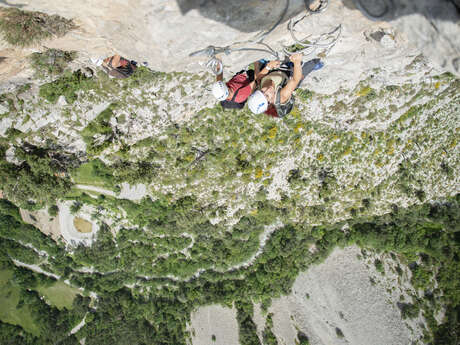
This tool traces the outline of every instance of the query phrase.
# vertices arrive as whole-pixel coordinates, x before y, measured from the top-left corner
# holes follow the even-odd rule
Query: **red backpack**
[[[235,100],[239,92],[242,88],[246,87],[246,85],[239,87],[235,92],[231,100],[225,100],[220,102],[221,106],[225,109],[242,109],[246,103],[247,99],[240,103],[236,102]],[[233,76],[232,79],[239,75],[244,73],[246,76],[248,82],[252,82],[254,79],[254,71],[252,70],[242,70]]]

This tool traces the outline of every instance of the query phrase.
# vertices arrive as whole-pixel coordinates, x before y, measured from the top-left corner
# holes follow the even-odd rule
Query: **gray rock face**
[[[231,1],[225,0],[176,0],[182,14],[185,15],[192,10],[196,10],[204,17],[224,24],[243,32],[254,32],[271,26],[276,22],[283,12],[287,0],[235,0]],[[289,16],[295,15],[303,11],[305,8],[301,1],[295,0],[289,0]],[[284,22],[289,18],[286,15]]]
[[[460,53],[460,37],[459,32],[460,14],[459,10],[460,4],[458,0],[449,1],[409,0],[353,0],[353,4],[348,1],[344,1],[345,6],[351,8],[356,7],[368,18],[372,20],[383,20],[387,21],[397,29],[405,34],[409,41],[415,45],[421,51],[434,62],[446,70],[456,74],[460,73],[459,65]]]
[[[382,345],[416,344],[422,333],[418,320],[408,321],[402,321],[397,307],[398,295],[388,291],[397,286],[391,278],[381,277],[378,284],[372,282],[376,274],[372,267],[367,266],[364,261],[357,259],[360,252],[357,247],[348,247],[341,250],[337,249],[320,265],[311,267],[308,271],[299,275],[294,284],[290,295],[273,300],[269,313],[273,313],[274,332],[279,340],[279,344],[295,345],[298,332],[308,333],[309,343],[313,345],[326,345],[330,344],[339,345],[351,344],[358,345]],[[263,320],[258,316],[258,330],[264,330]]]
[[[79,51],[81,59],[87,62],[90,57],[101,57],[117,53],[141,62],[147,61],[154,70],[199,72],[204,69],[205,59],[189,59],[188,54],[211,45],[220,46],[232,45],[238,42],[247,42],[238,46],[261,47],[250,43],[258,34],[271,28],[278,20],[287,2],[272,0],[229,1],[219,0],[170,0],[160,1],[134,0],[129,3],[119,0],[111,1],[110,6],[105,2],[93,0],[74,1],[64,0],[58,3],[48,0],[9,0],[8,7],[21,5],[24,10],[36,10],[58,14],[67,18],[72,18],[80,27],[62,38],[47,42],[45,46]],[[459,13],[451,1],[370,0],[344,0],[340,1],[330,1],[327,10],[321,14],[307,17],[295,28],[299,37],[307,36],[311,39],[334,29],[339,24],[343,24],[343,36],[328,56],[334,59],[340,56],[339,64],[354,70],[354,75],[370,71],[374,62],[379,66],[398,65],[397,57],[407,57],[422,53],[442,71],[449,71],[459,75],[460,44]],[[280,24],[264,41],[276,51],[282,51],[283,47],[294,44],[286,25],[289,18],[299,18],[306,13],[304,0],[290,0],[287,14]],[[375,30],[390,28],[395,33],[392,37],[396,43],[393,55],[381,51],[374,55],[373,46],[363,44],[364,32]],[[261,52],[238,52],[224,58],[225,71],[235,72],[256,59],[271,57]],[[359,3],[361,9],[365,7],[378,17],[386,8],[381,5],[393,4],[392,10],[382,17],[388,22],[372,22],[357,9],[355,3]],[[8,64],[13,65],[15,60],[23,61],[23,55],[9,52],[6,45],[0,41],[0,56],[8,57]],[[387,48],[392,46],[386,37],[382,44]],[[18,71],[25,67],[17,63],[13,70]],[[352,76],[342,76],[346,81]],[[3,75],[10,75],[7,70]]]

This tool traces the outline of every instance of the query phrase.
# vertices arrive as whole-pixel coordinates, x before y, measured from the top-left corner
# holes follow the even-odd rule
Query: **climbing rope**
[[[231,46],[219,47],[213,46],[209,46],[203,49],[189,54],[190,57],[199,56],[206,56],[214,58],[218,54],[224,53],[228,55],[233,52],[240,51],[258,51],[270,54],[278,58],[277,53],[267,45],[264,43],[258,43],[268,47],[267,49],[257,48],[249,48],[245,47],[241,48],[232,48]]]
[[[272,56],[278,61],[280,57],[279,54],[267,44],[262,41],[268,36],[281,22],[285,16],[288,10],[290,4],[290,0],[286,0],[284,8],[278,20],[271,28],[259,35],[254,39],[243,42],[234,43],[230,46],[221,47],[211,46],[201,50],[193,52],[189,54],[190,57],[199,56],[207,56],[211,59],[206,63],[206,67],[208,67],[214,74],[218,75],[221,70],[221,63],[216,57],[217,54],[224,53],[228,55],[233,52],[242,51],[255,51],[262,52],[268,54]],[[235,48],[233,47],[238,45],[242,45],[245,44],[257,44],[263,46],[264,48],[245,47]]]
[[[333,30],[330,32],[322,34],[315,40],[311,42],[307,41],[310,37],[308,36],[300,40],[295,36],[294,31],[294,26],[300,21],[293,22],[291,19],[288,25],[288,29],[293,40],[296,44],[303,48],[294,53],[301,53],[305,56],[313,54],[318,48],[325,48],[324,55],[328,54],[338,41],[341,36],[342,32],[342,25],[340,24]],[[289,46],[284,46],[283,52],[287,55],[292,55],[294,52],[289,51]]]
[[[208,67],[216,76],[221,74],[223,71],[223,66],[222,62],[218,59],[214,57],[207,62],[206,67]]]
[[[205,65],[216,75],[221,73],[223,68],[220,60],[216,58],[216,55],[223,53],[227,55],[239,51],[255,51],[264,53],[274,57],[276,60],[280,60],[281,52],[276,51],[263,41],[268,35],[276,29],[282,21],[288,11],[290,0],[286,0],[282,13],[276,23],[268,30],[258,35],[253,39],[247,41],[234,43],[231,45],[223,47],[209,46],[201,50],[196,51],[189,54],[190,57],[199,56],[206,56],[211,58]],[[322,13],[328,8],[329,0],[304,0],[307,13],[303,15],[300,19],[294,21],[292,17],[289,21],[288,28],[292,38],[296,44],[302,46],[301,50],[296,52],[302,53],[305,56],[313,53],[319,48],[325,49],[324,54],[328,54],[331,49],[335,46],[341,35],[342,31],[342,24],[338,25],[333,31],[320,35],[317,39],[312,42],[305,43],[308,37],[301,40],[297,39],[294,33],[294,27],[300,22],[311,15]],[[256,44],[264,47],[263,48],[247,47],[234,47],[245,44]],[[282,52],[287,57],[294,53],[288,50],[289,47],[285,46]],[[314,3],[318,4],[316,9],[311,7]]]
[[[341,36],[342,30],[342,25],[340,24],[332,31],[321,35],[315,40],[310,41],[308,36],[302,39],[297,38],[294,33],[294,27],[300,22],[312,15],[319,14],[325,11],[329,5],[329,0],[319,0],[319,6],[315,9],[311,9],[312,0],[305,0],[305,2],[307,13],[295,21],[293,17],[289,20],[288,27],[291,37],[296,44],[303,48],[299,50],[295,53],[301,53],[305,56],[313,54],[318,48],[325,48],[324,55],[327,55],[332,48],[337,42]],[[283,50],[284,54],[291,55],[294,53],[289,50],[289,46],[285,46]]]

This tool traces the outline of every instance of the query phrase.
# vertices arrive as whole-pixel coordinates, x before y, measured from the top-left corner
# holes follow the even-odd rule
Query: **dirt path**
[[[33,265],[27,264],[15,259],[12,259],[15,265],[27,268],[38,273],[46,275],[50,277],[52,277],[59,281],[60,277],[60,276],[57,275],[43,270],[37,265]]]
[[[265,246],[271,234],[283,225],[280,221],[271,225],[265,227],[264,231],[259,237],[259,247],[257,251],[247,260],[241,263],[234,265],[230,267],[225,270],[216,270],[221,273],[230,272],[242,268],[246,268],[252,265],[255,261],[262,253]],[[174,281],[187,282],[193,279],[197,278],[203,273],[209,270],[215,269],[213,267],[208,269],[199,269],[191,276],[185,279],[180,278],[173,275],[167,275],[166,277]],[[147,279],[155,279],[161,277],[155,276],[142,276],[142,278]]]
[[[121,184],[121,190],[119,194],[117,194],[110,190],[95,186],[78,184],[75,187],[82,190],[91,191],[114,197],[120,199],[125,199],[133,201],[138,201],[144,198],[147,194],[147,187],[143,184],[131,185],[125,182]]]
[[[78,184],[74,186],[75,187],[82,190],[91,191],[114,197],[116,197],[116,196],[115,192],[99,187],[95,186]]]
[[[69,334],[75,334],[77,332],[85,325],[85,321],[87,314],[85,314],[85,315],[79,324],[78,324],[71,330]]]

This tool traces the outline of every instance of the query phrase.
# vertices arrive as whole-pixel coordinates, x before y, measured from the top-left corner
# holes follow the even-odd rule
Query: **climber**
[[[247,70],[243,70],[234,75],[228,82],[224,83],[223,80],[223,69],[221,60],[217,58],[213,59],[217,66],[216,81],[212,87],[212,93],[217,100],[219,100],[222,107],[228,109],[242,109],[244,106],[248,98],[254,90],[255,83],[254,78],[254,70],[249,69]]]
[[[296,53],[289,57],[289,62],[282,62],[278,60],[267,62],[259,72],[256,68],[255,84],[257,89],[248,99],[248,106],[251,111],[256,114],[264,113],[274,117],[283,117],[289,113],[292,109],[294,104],[294,96],[292,95],[295,89],[299,87],[306,75],[313,71],[323,67],[323,63],[318,59],[314,59],[302,64],[302,54]]]
[[[126,78],[133,74],[137,67],[137,62],[133,60],[128,60],[124,58],[119,55],[114,55],[103,60],[102,66],[110,76],[117,78]]]

